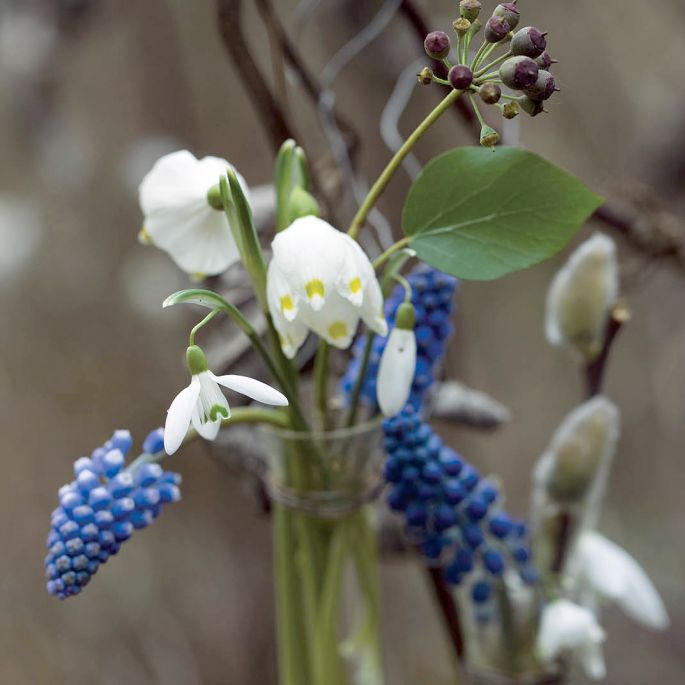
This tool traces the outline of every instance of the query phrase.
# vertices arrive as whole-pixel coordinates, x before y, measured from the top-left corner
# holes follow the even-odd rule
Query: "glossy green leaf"
[[[410,189],[403,212],[403,228],[419,258],[436,268],[464,279],[489,280],[535,265],[560,251],[602,202],[583,182],[533,153],[515,148],[497,148],[494,152],[489,149],[470,147],[453,150],[436,158],[428,164]]]
[[[163,303],[164,308],[178,304],[197,304],[212,309],[225,309],[229,304],[226,300],[216,293],[203,289],[187,289],[174,293],[167,297]]]

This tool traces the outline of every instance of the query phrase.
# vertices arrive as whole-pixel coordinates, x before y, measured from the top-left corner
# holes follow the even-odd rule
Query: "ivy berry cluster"
[[[484,24],[481,20],[482,3],[478,0],[460,0],[460,17],[452,23],[457,36],[456,63],[450,60],[452,45],[449,36],[444,31],[433,31],[426,36],[424,45],[427,55],[448,69],[447,79],[440,78],[427,66],[418,75],[419,82],[425,85],[436,82],[467,94],[481,125],[481,144],[490,148],[499,142],[500,135],[486,124],[478,108],[475,95],[484,103],[499,107],[504,117],[510,119],[516,117],[522,110],[531,116],[536,116],[545,110],[544,104],[558,89],[550,68],[555,62],[547,51],[546,34],[531,25],[518,29],[520,14],[516,1],[499,4]],[[472,41],[483,28],[483,43],[476,49],[472,50]],[[503,93],[502,85],[521,94],[517,95]],[[506,51],[497,58],[492,56],[503,47]]]

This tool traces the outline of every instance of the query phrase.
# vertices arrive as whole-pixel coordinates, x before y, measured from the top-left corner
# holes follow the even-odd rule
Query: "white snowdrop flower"
[[[267,274],[267,295],[269,307],[285,353],[291,359],[304,341],[309,329],[337,348],[346,348],[350,345],[361,318],[370,328],[380,335],[387,336],[387,326],[383,314],[383,296],[371,262],[356,241],[315,216],[306,216],[296,220],[285,230],[279,233],[272,243],[273,255]]]
[[[570,564],[570,574],[574,576],[580,590],[591,593],[594,597],[615,602],[633,619],[652,629],[663,630],[669,626],[669,619],[664,605],[656,589],[642,567],[623,549],[596,531],[586,530],[580,536]]]
[[[581,502],[593,492],[600,493],[608,474],[619,436],[619,413],[617,407],[604,397],[599,396],[580,405],[566,417],[554,435],[548,448],[535,469],[534,478],[537,484],[554,501],[562,503]]]
[[[394,416],[401,411],[408,400],[416,368],[416,340],[414,331],[415,319],[415,309],[410,303],[404,302],[398,308],[395,325],[388,338],[380,363],[377,381],[377,399],[382,412],[387,417]]]
[[[143,236],[156,246],[166,251],[182,270],[190,274],[215,275],[224,271],[239,259],[239,253],[227,218],[223,210],[218,190],[219,181],[228,168],[233,168],[227,161],[216,157],[208,157],[198,160],[186,149],[162,156],[144,178],[139,187],[139,202],[144,215]],[[242,177],[235,171],[246,198],[248,193],[247,185]]]
[[[539,658],[546,663],[550,663],[565,653],[572,653],[580,662],[587,676],[594,679],[601,679],[606,675],[606,670],[601,645],[605,639],[605,632],[599,624],[593,612],[566,599],[558,599],[545,606],[542,615],[536,645]]]
[[[248,377],[236,375],[215,376],[208,368],[207,360],[200,347],[193,345],[187,349],[187,363],[192,376],[191,383],[176,396],[168,410],[164,432],[164,441],[165,451],[169,454],[176,452],[182,443],[191,424],[204,439],[215,440],[223,420],[231,416],[229,405],[219,386],[225,387],[245,395],[261,403],[279,406],[288,406],[288,401],[283,394],[266,384]]]
[[[592,359],[600,352],[608,319],[618,298],[619,282],[615,243],[603,234],[597,233],[578,247],[555,277],[548,291],[546,313],[546,336],[551,345],[561,345],[577,350],[586,358]]]

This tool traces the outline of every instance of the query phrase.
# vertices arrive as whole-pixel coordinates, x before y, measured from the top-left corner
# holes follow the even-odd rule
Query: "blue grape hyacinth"
[[[508,567],[515,568],[524,582],[535,582],[536,574],[530,563],[530,553],[525,525],[509,516],[501,507],[501,497],[498,489],[458,454],[444,443],[412,406],[407,405],[400,414],[383,422],[387,458],[384,469],[384,476],[390,487],[387,499],[390,507],[404,517],[407,533],[429,562],[444,568],[446,578],[451,585],[459,585],[468,579],[471,584],[471,597],[475,604],[485,604],[491,597],[493,581],[501,577]]]
[[[409,275],[408,280],[412,288],[411,300],[416,314],[415,334],[417,345],[416,369],[408,402],[417,409],[422,405],[427,391],[433,383],[436,364],[444,355],[446,343],[452,332],[451,318],[454,306],[454,296],[458,283],[457,279],[430,267],[421,266]],[[375,408],[377,404],[376,385],[380,361],[386,345],[387,337],[375,336],[369,362],[361,388],[360,399],[366,404]],[[341,392],[345,398],[350,398],[358,376],[367,339],[365,334],[357,339],[352,349],[353,357],[341,381]],[[404,289],[398,285],[386,300],[384,311],[390,330],[394,327],[396,313],[405,296]]]
[[[144,442],[142,457],[125,469],[125,459],[132,445],[132,439],[128,430],[117,430],[107,442],[93,451],[90,457],[81,457],[74,464],[75,480],[59,489],[59,506],[52,512],[50,532],[47,539],[48,554],[45,560],[48,592],[62,599],[79,594],[100,566],[119,551],[121,544],[131,536],[135,530],[147,527],[160,513],[165,504],[179,500],[181,477],[177,474],[163,470],[159,464],[150,461],[150,457],[163,451],[163,430],[157,429],[149,434]]]

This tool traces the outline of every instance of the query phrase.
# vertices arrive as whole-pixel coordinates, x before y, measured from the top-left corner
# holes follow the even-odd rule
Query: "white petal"
[[[199,411],[196,404],[192,417],[192,424],[200,436],[209,441],[213,441],[217,436],[221,426],[222,419],[220,418],[214,421],[202,422],[199,415]]]
[[[183,390],[176,396],[168,410],[165,424],[164,435],[164,441],[165,451],[170,455],[176,452],[182,443],[190,425],[193,412],[195,406],[200,392],[200,384],[196,377],[193,377],[190,385]]]
[[[307,216],[296,220],[285,230],[279,233],[272,242],[273,260],[287,281],[290,290],[303,302],[307,302],[316,311],[320,310],[330,295],[336,288],[336,282],[344,261],[346,252],[344,247],[347,236],[317,217]]]
[[[541,659],[546,662],[551,662],[564,652],[570,650],[575,650],[587,644],[599,644],[604,640],[605,636],[603,629],[599,625],[593,612],[566,599],[560,599],[549,604],[544,608],[539,630],[537,644],[537,650]]]
[[[586,531],[580,536],[572,564],[578,574],[579,582],[589,585],[593,591],[603,597],[614,601],[632,618],[654,629],[665,629],[669,624],[669,619],[664,605],[656,589],[643,569],[625,550],[595,531]]]
[[[577,649],[577,655],[585,673],[590,678],[596,680],[602,680],[606,675],[606,668],[602,646],[597,643],[588,643]]]
[[[291,322],[286,320],[284,316],[277,310],[271,310],[272,318],[276,329],[278,333],[282,349],[285,355],[290,359],[294,357],[308,335],[308,330],[306,325],[300,321],[296,320]]]
[[[146,215],[158,209],[173,206],[180,206],[198,199],[197,190],[191,182],[197,163],[196,159],[188,150],[182,150],[161,157],[143,179],[139,188],[139,201],[142,211]],[[203,192],[207,193],[208,188]]]
[[[367,284],[370,280],[375,279],[375,272],[366,254],[356,240],[344,234],[344,247],[345,255],[338,278],[337,287],[339,293],[357,307],[362,305]]]
[[[259,402],[270,405],[281,406],[288,406],[288,400],[281,392],[262,382],[245,376],[235,375],[225,375],[214,378],[218,384],[247,396]]]
[[[374,278],[368,281],[365,288],[364,299],[361,309],[361,316],[363,320],[368,327],[379,335],[383,337],[388,334],[388,327],[383,312],[383,295],[379,284],[374,275]]]
[[[300,299],[295,289],[291,287],[286,277],[281,270],[276,262],[273,259],[267,270],[267,298],[270,311],[274,318],[278,315],[282,316],[286,321],[291,322],[295,320],[299,309],[299,303]]]
[[[379,367],[377,387],[377,396],[379,405],[383,413],[387,418],[393,416],[400,412],[408,400],[416,366],[416,342],[414,331],[395,328],[390,333]]]
[[[357,329],[359,321],[359,310],[335,290],[328,299],[324,308],[319,311],[313,311],[309,306],[303,306],[300,312],[300,320],[331,345],[344,350],[349,347]]]

